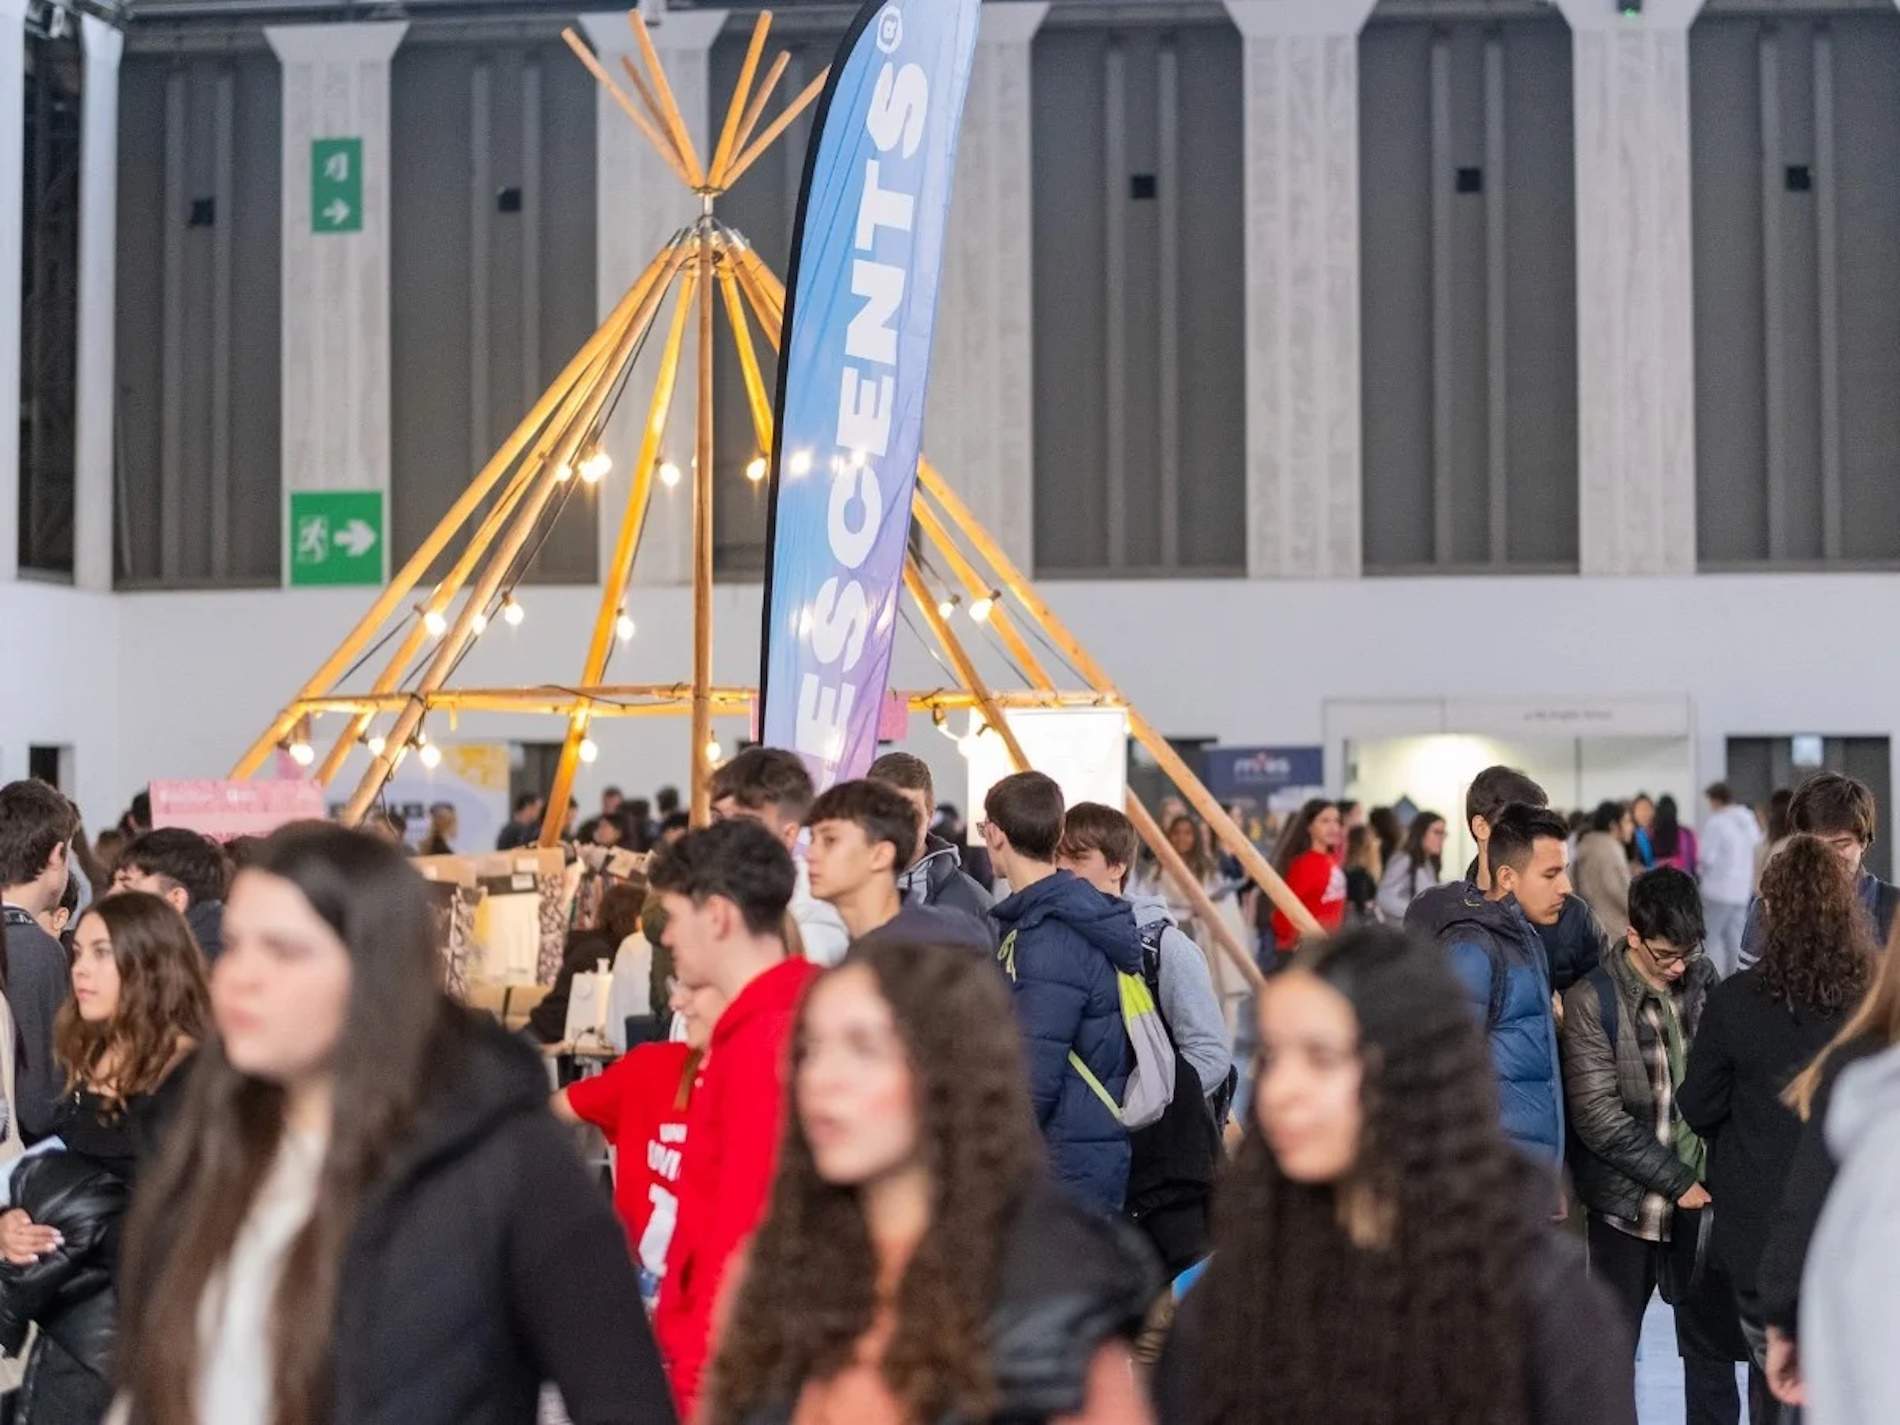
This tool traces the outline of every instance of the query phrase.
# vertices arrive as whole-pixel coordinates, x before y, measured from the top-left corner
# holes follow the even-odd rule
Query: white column
[[[1362,567],[1362,457],[1357,36],[1375,0],[1225,0],[1244,41],[1248,566],[1251,577],[1357,577]]]
[[[17,577],[19,536],[19,401],[21,381],[21,274],[23,270],[25,0],[0,0],[0,189],[0,583]]]
[[[599,316],[604,320],[673,232],[697,219],[701,201],[678,178],[603,88],[597,96],[597,295]],[[656,480],[635,568],[636,584],[686,584],[692,579],[691,471],[695,435],[697,319],[689,317],[661,458],[676,463],[686,478],[671,490]],[[669,11],[652,30],[653,40],[701,163],[710,163],[712,137],[709,55],[727,17],[724,10]],[[658,312],[644,351],[605,430],[605,446],[615,460],[614,475],[600,488],[599,567],[604,572],[610,565],[661,351],[677,297],[675,293]],[[620,60],[624,54],[641,63],[625,10],[580,15],[580,23],[608,72],[631,94]],[[755,328],[754,341],[763,362],[771,354]]]
[[[1688,574],[1696,568],[1696,465],[1688,33],[1703,0],[1647,0],[1641,15],[1625,16],[1605,0],[1558,0],[1573,32],[1576,165],[1579,375],[1580,569],[1584,575]]]
[[[80,588],[108,592],[113,584],[114,439],[116,364],[116,273],[119,89],[119,69],[124,40],[121,30],[88,14],[80,19],[84,56],[80,207],[75,453],[75,584]]]
[[[265,34],[282,65],[282,370],[281,427],[282,477],[286,510],[293,491],[370,489],[384,493],[384,535],[389,532],[390,434],[390,64],[408,26],[399,22],[266,27]],[[313,210],[313,141],[334,138],[361,139],[362,226],[357,231],[317,232]],[[286,547],[283,563],[288,582],[292,552]]]
[[[1033,569],[1033,316],[1031,199],[1032,185],[1032,41],[1049,8],[1047,0],[1030,3],[992,3],[981,8],[978,44],[964,110],[943,258],[924,431],[925,452],[1010,556],[1025,572]]]

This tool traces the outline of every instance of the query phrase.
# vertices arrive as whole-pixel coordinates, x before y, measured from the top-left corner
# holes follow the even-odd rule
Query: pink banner
[[[241,836],[264,836],[290,821],[324,819],[326,810],[322,786],[311,780],[237,781],[204,779],[194,780],[155,781],[149,784],[154,828],[181,827],[194,830],[222,843]]]

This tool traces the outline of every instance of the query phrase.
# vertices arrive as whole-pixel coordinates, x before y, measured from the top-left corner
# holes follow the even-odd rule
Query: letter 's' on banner
[[[979,0],[873,0],[854,18],[819,104],[806,164],[788,278],[772,461],[760,694],[762,741],[801,753],[820,788],[861,774],[875,756],[880,705],[887,682],[922,427],[943,238],[960,117],[977,35]]]

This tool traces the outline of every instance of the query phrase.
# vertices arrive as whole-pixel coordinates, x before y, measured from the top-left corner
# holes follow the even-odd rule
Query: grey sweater
[[[1835,1090],[1826,1125],[1828,1145],[1840,1168],[1814,1236],[1803,1279],[1799,1339],[1809,1404],[1808,1425],[1890,1425],[1900,1418],[1900,1352],[1894,1351],[1895,1325],[1900,1316],[1900,1168],[1900,1049],[1893,1049],[1845,1071]]]
[[[1159,942],[1159,1006],[1173,1036],[1177,1048],[1199,1077],[1204,1093],[1213,1093],[1225,1081],[1232,1061],[1222,1010],[1214,989],[1210,967],[1202,950],[1176,927],[1161,896],[1128,896],[1138,928],[1165,921],[1166,927]]]
[[[60,943],[27,917],[8,906],[5,929],[6,967],[5,994],[15,1022],[19,1058],[15,1083],[15,1110],[23,1138],[29,1144],[48,1134],[64,1084],[64,1075],[55,1059],[53,1047],[54,1018],[70,992],[69,958]]]

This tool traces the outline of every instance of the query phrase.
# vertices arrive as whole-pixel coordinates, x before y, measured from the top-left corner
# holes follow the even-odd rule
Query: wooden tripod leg
[[[710,687],[712,675],[713,509],[714,412],[713,405],[713,289],[716,281],[710,232],[702,231],[698,241],[700,272],[698,305],[697,467],[694,473],[693,520],[694,552],[694,647],[691,731],[691,821],[696,828],[708,824],[710,817],[708,745],[711,739]]]
[[[737,81],[732,92],[725,120],[713,154],[707,180],[709,185],[716,188],[723,186],[723,175],[730,158],[772,19],[771,11],[763,10],[757,17]]]
[[[1257,990],[1264,982],[1264,977],[1254,959],[1235,938],[1204,889],[1154,819],[1136,793],[1130,790],[1125,797],[1126,812],[1144,842],[1156,856],[1165,871],[1194,906],[1196,912],[1250,988]]]
[[[657,258],[520,422],[333,653],[231,770],[231,779],[244,779],[254,774],[298,717],[297,703],[330,691],[334,682],[428,570],[443,549],[509,469],[562,402],[566,394],[604,350],[608,350],[629,316],[637,309],[661,264]]]
[[[572,27],[562,30],[562,38],[596,80],[608,93],[678,177],[689,187],[693,186],[691,177],[669,138],[661,133],[658,127],[636,108]],[[639,85],[638,76],[629,69],[630,76]]]
[[[719,272],[720,286],[740,363],[757,441],[762,452],[771,451],[773,422],[770,404],[764,385],[734,272],[734,264],[729,257]]]
[[[658,280],[651,285],[637,312],[621,328],[610,359],[576,411],[574,419],[542,461],[531,489],[498,549],[494,552],[452,627],[440,642],[415,692],[386,740],[385,751],[374,758],[341,817],[347,826],[358,823],[426,715],[429,697],[440,688],[470,642],[474,617],[492,598],[533,530],[557,485],[555,473],[561,464],[572,464],[581,443],[593,433],[601,410],[691,247],[683,242],[670,250]]]
[[[668,129],[691,174],[690,186],[697,189],[705,185],[706,175],[651,37],[644,17],[636,9],[628,14],[629,23],[653,83],[653,88]]]
[[[741,153],[747,148],[765,106],[787,68],[790,57],[789,51],[781,51],[754,94],[743,118],[734,146]],[[720,176],[720,187],[729,187],[723,170]]]
[[[615,624],[624,607],[625,593],[643,528],[651,492],[652,473],[670,410],[687,317],[698,277],[690,268],[682,277],[679,295],[656,377],[640,447],[633,466],[633,481],[609,568],[603,578],[601,597],[580,684],[590,689],[600,682],[613,646]],[[585,705],[577,705],[571,717],[550,792],[539,843],[545,847],[559,844],[582,744],[592,714]]]
[[[940,520],[919,491],[913,497],[912,516],[925,538],[948,565],[963,586],[966,597],[973,602],[989,595],[990,589],[973,566],[951,540]],[[1033,687],[1052,691],[1054,685],[1047,671],[1015,626],[1006,609],[999,604],[990,613],[989,623]]]
[[[950,659],[965,688],[975,697],[988,725],[1000,735],[1018,771],[1028,770],[1029,764],[1020,744],[989,689],[959,640],[940,613],[923,580],[914,556],[906,554],[904,575],[905,585],[926,622]]]
[[[829,73],[828,68],[819,73],[810,83],[729,166],[729,170],[724,176],[724,186],[734,184],[757,159],[818,96],[823,88]]]

